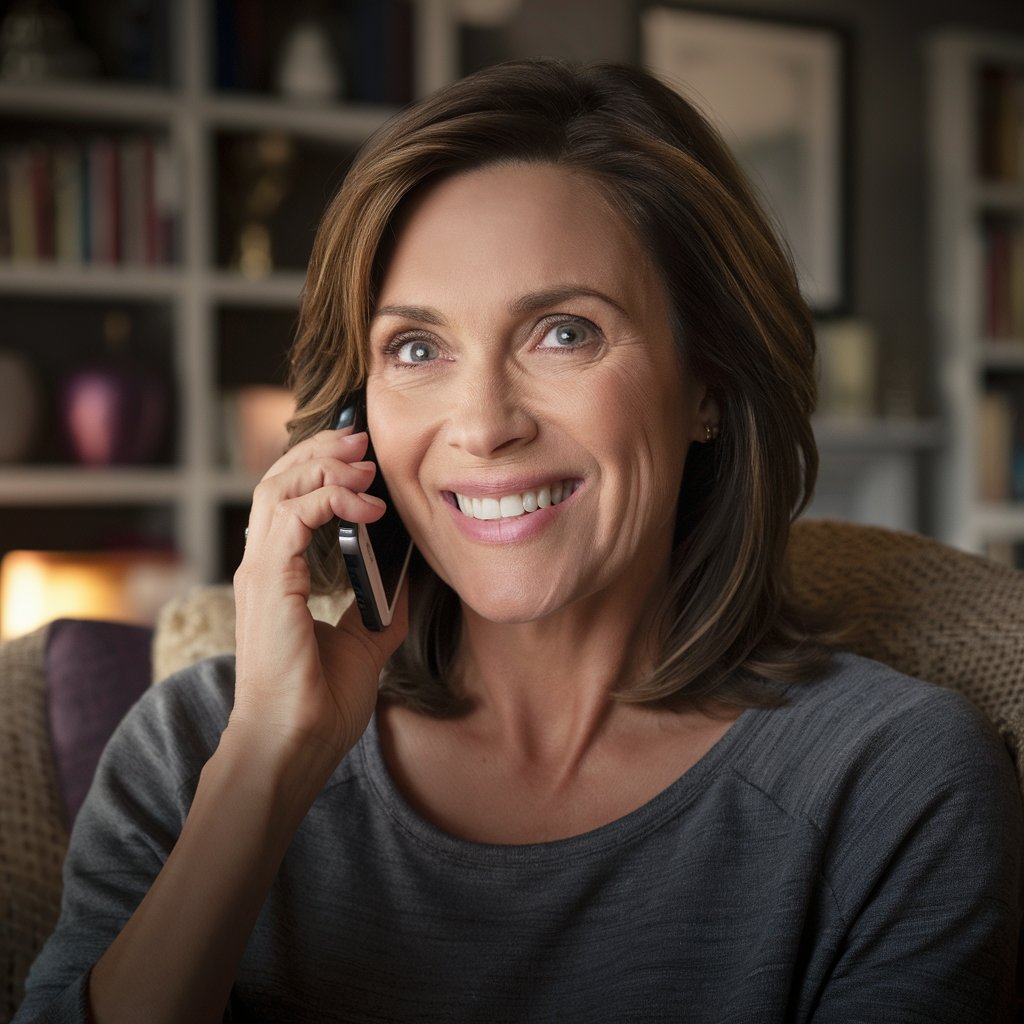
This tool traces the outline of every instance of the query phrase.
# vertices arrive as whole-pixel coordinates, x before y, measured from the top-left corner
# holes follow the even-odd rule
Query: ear
[[[711,441],[718,435],[720,426],[720,410],[718,400],[704,384],[697,384],[697,399],[691,434],[691,440],[703,443]]]

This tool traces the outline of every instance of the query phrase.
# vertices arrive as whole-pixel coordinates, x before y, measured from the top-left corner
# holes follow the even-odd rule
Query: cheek
[[[368,381],[367,390],[367,422],[373,450],[379,473],[384,475],[393,498],[402,512],[403,496],[408,487],[409,474],[414,463],[416,450],[414,422],[409,415],[408,405],[397,395],[385,389],[376,388]]]

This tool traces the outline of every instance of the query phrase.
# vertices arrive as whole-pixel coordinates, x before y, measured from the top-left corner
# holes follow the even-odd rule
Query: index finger
[[[324,458],[337,459],[344,462],[356,462],[362,459],[368,448],[368,435],[364,430],[353,433],[351,426],[336,430],[323,430],[302,440],[287,451],[267,470],[262,479],[275,476],[293,466],[306,461]]]

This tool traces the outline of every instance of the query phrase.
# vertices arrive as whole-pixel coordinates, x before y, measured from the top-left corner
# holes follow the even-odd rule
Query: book
[[[141,265],[147,262],[147,189],[149,185],[147,178],[146,147],[148,142],[145,138],[132,135],[121,138],[118,142],[119,174],[118,210],[119,250],[121,262],[133,265]]]
[[[120,239],[119,182],[118,153],[116,143],[109,136],[96,136],[88,145],[87,157],[88,161],[90,262],[104,265],[117,263],[119,257]]]
[[[87,255],[83,230],[83,160],[81,148],[74,144],[60,144],[53,149],[52,160],[55,258],[64,264],[80,264]]]
[[[993,503],[1004,503],[1011,498],[1011,472],[1014,442],[1014,417],[1010,395],[1005,390],[990,390],[983,392],[978,405],[977,444],[977,493],[981,501]]]
[[[33,209],[31,157],[27,149],[22,146],[13,148],[7,153],[7,203],[9,214],[11,245],[11,260],[17,263],[34,261],[37,253],[36,220]]]

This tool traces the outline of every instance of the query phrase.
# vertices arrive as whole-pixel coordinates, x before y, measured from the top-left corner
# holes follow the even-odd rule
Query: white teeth
[[[577,483],[573,481],[564,481],[525,492],[485,498],[469,497],[456,493],[454,495],[458,508],[466,515],[479,520],[496,520],[502,518],[513,518],[542,509],[548,508],[568,498],[576,489]]]
[[[500,512],[501,518],[509,518],[518,516],[523,514],[524,510],[524,504],[520,495],[516,494],[503,496],[499,502]]]

